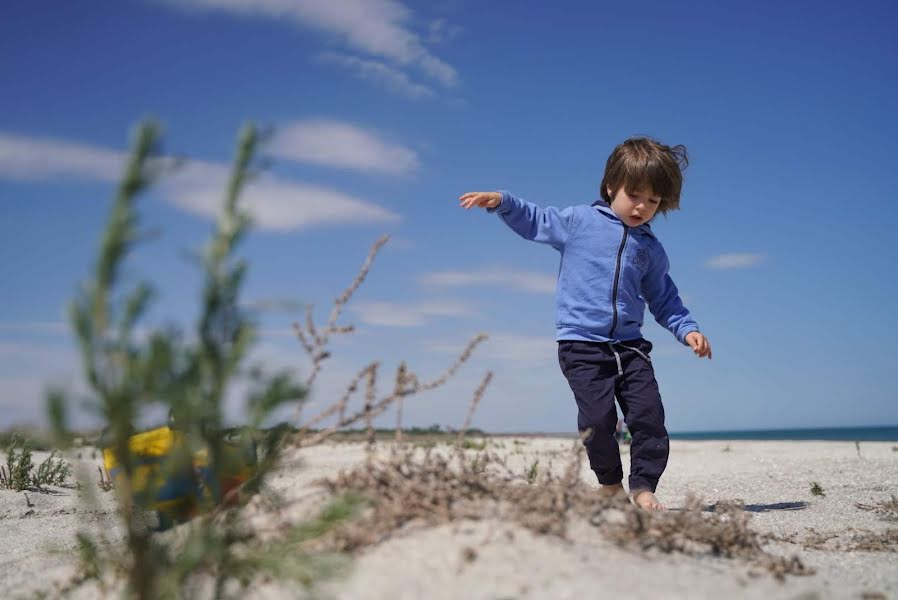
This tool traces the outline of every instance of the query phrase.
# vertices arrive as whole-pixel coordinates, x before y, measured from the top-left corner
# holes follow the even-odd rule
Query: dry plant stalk
[[[480,402],[485,391],[494,376],[492,371],[488,370],[472,398],[465,420],[462,427],[459,431],[457,439],[457,446],[461,446],[464,437],[471,423],[474,414]]]
[[[321,363],[330,356],[327,346],[332,334],[348,333],[354,330],[353,326],[337,326],[336,322],[351,297],[364,280],[377,254],[389,239],[389,235],[383,235],[375,242],[354,280],[334,302],[327,325],[319,332],[314,323],[312,314],[314,305],[306,305],[305,332],[299,323],[294,323],[293,328],[302,346],[309,356],[312,362],[310,373],[305,382],[306,389],[311,386],[321,369]],[[298,407],[295,421],[299,421],[300,414]]]
[[[396,399],[397,409],[397,422],[395,436],[395,441],[397,445],[402,443],[402,421],[404,402],[404,398],[400,396]],[[394,394],[396,394],[404,387],[404,383],[407,376],[406,372],[407,368],[405,362],[402,362],[398,367],[394,384]]]
[[[433,389],[445,383],[470,356],[474,348],[488,337],[482,333],[471,340],[453,364],[438,379],[421,384],[415,374],[409,370],[403,361],[397,370],[393,392],[384,398],[377,399],[376,380],[380,362],[374,362],[362,368],[350,381],[342,398],[307,421],[301,422],[303,403],[298,403],[295,415],[295,421],[299,428],[299,434],[293,441],[293,445],[306,446],[318,444],[338,430],[365,419],[369,447],[373,444],[375,435],[373,421],[393,403],[397,402],[397,442],[401,442],[401,425],[403,401],[406,396]],[[377,254],[390,238],[385,234],[375,242],[355,278],[339,297],[335,299],[327,324],[320,329],[313,323],[313,305],[306,306],[305,327],[295,322],[293,328],[301,345],[311,359],[311,370],[305,382],[306,388],[312,385],[322,368],[322,362],[331,355],[327,346],[333,334],[354,332],[354,325],[338,326],[337,322],[345,306],[366,277]],[[363,409],[347,417],[346,408],[351,397],[356,392],[363,377],[367,383]],[[335,424],[306,439],[309,429],[337,414]]]
[[[327,408],[301,427],[301,433],[296,443],[302,447],[316,445],[340,429],[365,420],[374,419],[387,409],[391,404],[405,397],[436,388],[446,382],[470,356],[476,346],[488,338],[487,334],[480,333],[472,339],[450,367],[438,378],[429,382],[421,383],[413,372],[407,369],[404,362],[397,371],[396,385],[390,394],[376,401],[376,392],[361,410],[338,419],[336,423],[304,440],[302,432],[332,414],[343,411],[351,395],[357,390],[359,381],[366,375],[371,382],[371,372],[376,371],[378,362],[364,368],[354,377],[341,400]],[[372,392],[370,386],[366,392]]]
[[[375,432],[373,424],[373,419],[371,410],[376,398],[376,369],[372,369],[368,371],[366,379],[366,392],[364,409],[367,428],[367,440],[369,450],[373,448],[375,441]]]

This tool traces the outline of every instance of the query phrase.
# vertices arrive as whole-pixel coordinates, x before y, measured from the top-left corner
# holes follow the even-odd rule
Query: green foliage
[[[69,465],[59,456],[58,451],[53,450],[48,458],[38,465],[36,471],[34,466],[31,441],[14,434],[5,450],[7,455],[5,467],[0,467],[0,488],[4,488],[19,491],[31,488],[40,488],[46,485],[64,485],[70,473]]]
[[[131,153],[105,228],[94,270],[71,306],[71,320],[77,336],[85,377],[95,396],[94,409],[105,421],[104,444],[118,460],[113,480],[125,533],[125,548],[110,547],[109,543],[80,533],[77,541],[84,568],[78,581],[104,578],[111,573],[127,580],[127,596],[142,599],[182,597],[211,582],[216,598],[236,584],[245,585],[262,572],[277,576],[303,571],[302,581],[308,582],[321,573],[298,555],[260,557],[260,547],[237,520],[238,511],[264,484],[264,479],[277,462],[282,439],[292,430],[287,427],[273,427],[258,435],[259,428],[275,409],[287,402],[302,402],[306,391],[286,373],[267,375],[260,369],[246,367],[246,357],[255,337],[255,326],[240,304],[240,292],[247,275],[247,263],[235,257],[235,250],[248,231],[250,217],[239,205],[240,192],[253,173],[259,135],[252,125],[242,131],[219,218],[200,259],[203,282],[196,330],[187,337],[175,328],[136,334],[150,305],[157,292],[152,284],[141,282],[121,292],[125,261],[143,238],[136,209],[137,198],[172,166],[159,156],[160,128],[150,121],[137,128]],[[202,493],[194,497],[196,518],[186,526],[188,531],[176,545],[154,536],[142,516],[154,509],[155,492],[168,477],[184,474],[194,478],[193,460],[200,452],[206,458],[208,474]],[[129,439],[135,432],[137,416],[148,407],[167,407],[179,441],[146,482],[139,477],[140,459],[130,450]],[[257,444],[262,455],[251,478],[229,500],[233,510],[222,509],[223,494],[218,485],[233,459],[234,447],[254,452]],[[224,430],[222,408],[226,389],[237,379],[251,383],[247,405],[252,418],[247,429]],[[59,441],[72,440],[66,424],[66,397],[57,391],[48,398],[48,413]],[[107,490],[114,487],[106,476],[100,486]],[[45,470],[48,477],[60,472],[51,465]]]
[[[812,495],[817,496],[824,497],[825,495],[823,488],[819,484],[819,483],[815,481],[811,482],[810,491]]]
[[[34,474],[32,479],[34,486],[39,487],[46,485],[50,485],[59,486],[65,483],[70,473],[70,466],[58,455],[58,451],[53,450],[48,458],[41,463]]]
[[[468,449],[480,451],[485,449],[487,445],[486,440],[477,441],[465,438],[461,444],[462,449]]]
[[[14,436],[6,450],[7,457],[5,470],[0,475],[0,485],[6,488],[21,491],[32,486],[32,470],[34,466],[32,458],[32,451],[30,442],[18,436]]]

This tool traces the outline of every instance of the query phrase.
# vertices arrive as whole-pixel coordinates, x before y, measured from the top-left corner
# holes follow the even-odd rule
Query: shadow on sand
[[[783,502],[768,504],[747,504],[743,507],[746,512],[759,513],[774,511],[787,511],[802,510],[808,507],[808,502],[799,501],[794,502]],[[703,507],[703,512],[716,512],[716,503]]]

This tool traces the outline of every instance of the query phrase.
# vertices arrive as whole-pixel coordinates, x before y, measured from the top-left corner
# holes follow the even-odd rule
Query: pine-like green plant
[[[139,336],[135,333],[155,294],[154,286],[141,282],[122,295],[120,288],[126,259],[142,239],[136,207],[139,196],[172,167],[159,155],[160,128],[152,122],[138,126],[131,153],[105,229],[95,267],[71,308],[71,318],[79,343],[85,378],[96,400],[94,408],[106,425],[104,444],[115,456],[119,465],[113,481],[125,532],[125,548],[108,549],[104,540],[79,533],[78,545],[84,566],[80,579],[102,579],[111,574],[125,579],[127,596],[142,599],[187,597],[199,586],[212,589],[215,597],[249,582],[261,572],[308,582],[324,569],[301,553],[293,554],[259,544],[237,521],[238,510],[262,485],[266,475],[276,463],[284,428],[268,429],[264,435],[255,435],[276,408],[286,402],[301,402],[306,391],[287,372],[267,376],[259,369],[247,369],[246,359],[256,331],[250,318],[238,300],[248,266],[234,255],[251,222],[238,201],[242,190],[254,173],[259,134],[252,125],[241,132],[220,216],[201,257],[203,282],[199,318],[192,336],[170,328]],[[208,476],[202,481],[203,493],[196,495],[195,519],[175,548],[155,535],[144,516],[153,509],[154,491],[168,476],[193,472],[194,457],[201,452],[206,456]],[[148,484],[138,478],[139,460],[130,450],[129,439],[135,432],[138,415],[148,407],[166,407],[183,443],[176,445]],[[230,510],[224,510],[218,482],[227,469],[226,434],[251,448],[250,438],[259,438],[261,458],[253,475],[229,501]],[[247,399],[251,421],[248,428],[224,431],[222,404],[228,386],[240,377],[253,383]],[[71,440],[66,424],[66,398],[56,391],[48,397],[48,412],[59,440]]]
[[[7,455],[6,464],[6,469],[0,480],[4,487],[18,491],[32,487],[32,471],[34,466],[30,441],[15,434],[6,450]]]
[[[48,458],[39,464],[32,477],[32,482],[34,486],[39,488],[45,485],[50,485],[59,486],[65,483],[70,473],[70,468],[67,462],[59,456],[59,451],[53,450]]]

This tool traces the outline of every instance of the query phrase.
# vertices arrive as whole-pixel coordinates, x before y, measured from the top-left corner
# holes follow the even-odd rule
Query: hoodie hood
[[[591,205],[609,217],[619,222],[623,225],[623,223],[610,206],[603,198],[596,201]],[[636,227],[630,227],[631,231],[640,232],[653,238],[657,239],[650,227],[650,222],[646,222]]]

